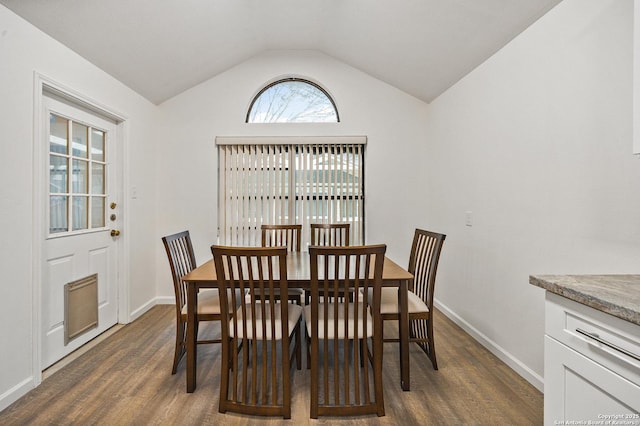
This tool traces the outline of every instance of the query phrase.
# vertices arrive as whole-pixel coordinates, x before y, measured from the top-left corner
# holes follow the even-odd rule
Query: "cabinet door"
[[[598,422],[610,420],[630,422],[621,424],[640,424],[638,416],[640,409],[640,387],[592,360],[545,335],[545,356],[544,421],[546,425],[571,424],[568,422]]]

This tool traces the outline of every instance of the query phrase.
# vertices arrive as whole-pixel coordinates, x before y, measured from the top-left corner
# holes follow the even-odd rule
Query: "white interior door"
[[[121,209],[115,196],[120,188],[117,158],[118,149],[117,126],[111,121],[57,99],[44,96],[44,131],[47,156],[46,166],[47,186],[44,192],[46,211],[42,296],[42,368],[46,368],[117,323],[118,315],[118,237]],[[65,294],[65,285],[97,273],[97,289]],[[65,314],[71,312],[72,319],[67,318],[65,330]],[[75,324],[89,321],[86,326]]]

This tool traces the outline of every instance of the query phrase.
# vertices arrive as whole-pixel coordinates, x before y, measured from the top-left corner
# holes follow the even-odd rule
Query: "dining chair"
[[[310,225],[310,245],[315,246],[348,246],[350,243],[350,224],[346,223],[337,223],[325,224],[315,223]]]
[[[280,247],[285,246],[291,252],[301,252],[301,237],[302,225],[298,224],[273,225],[269,224],[263,224],[261,227],[261,243],[262,247]]]
[[[381,245],[367,246],[335,247],[310,246],[310,277],[311,303],[305,307],[306,328],[311,348],[311,404],[310,417],[314,419],[321,415],[346,416],[368,414],[385,415],[384,407],[382,373],[383,337],[380,310],[382,275],[386,245]],[[323,295],[351,291],[354,299],[340,302],[336,299],[328,301]]]
[[[228,411],[252,415],[281,416],[287,419],[291,417],[291,387],[290,368],[294,357],[297,368],[301,368],[301,329],[302,307],[296,304],[284,302],[275,296],[275,289],[285,294],[288,289],[286,260],[287,252],[286,248],[228,247],[213,245],[211,249],[214,261],[224,315],[228,314],[230,320],[222,322],[222,347],[219,410],[222,414]],[[251,296],[235,300],[237,293],[234,289]],[[237,309],[227,312],[226,306],[234,306],[237,301],[240,305]],[[264,297],[255,297],[257,293]],[[229,294],[232,300],[226,299]]]
[[[446,235],[419,229],[416,228],[410,254],[408,270],[414,277],[409,286],[408,298],[409,330],[410,342],[417,343],[430,359],[434,369],[438,370],[433,330],[433,303],[437,269],[441,251]],[[399,320],[400,315],[397,289],[383,288],[381,294],[381,304],[380,311],[383,320]],[[383,342],[399,342],[398,338],[384,338]]]
[[[310,245],[315,246],[350,246],[350,224],[346,223],[339,223],[323,224],[315,223],[310,225]],[[307,289],[305,292],[305,304],[309,304],[310,298],[310,294]]]
[[[197,267],[189,231],[184,231],[163,237],[161,237],[169,260],[174,289],[176,314],[176,339],[172,374],[176,374],[178,364],[186,352],[187,308],[187,288],[181,277]],[[213,289],[201,291],[198,296],[198,302],[196,328],[196,336],[197,344],[214,343],[220,343],[221,339],[205,340],[197,340],[198,322],[203,321],[220,321],[222,317],[218,290]]]
[[[297,224],[289,225],[279,225],[263,224],[261,227],[261,247],[287,247],[288,252],[301,252],[301,237],[302,225]],[[300,289],[289,289],[287,299],[293,301],[299,305],[302,305],[304,294],[304,290]],[[276,292],[278,298],[281,296]]]

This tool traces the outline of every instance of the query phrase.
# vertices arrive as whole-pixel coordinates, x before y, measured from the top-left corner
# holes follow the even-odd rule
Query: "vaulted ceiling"
[[[184,0],[0,0],[2,4],[156,104],[160,103],[266,50],[305,49],[321,51],[428,103],[484,61],[562,0]]]

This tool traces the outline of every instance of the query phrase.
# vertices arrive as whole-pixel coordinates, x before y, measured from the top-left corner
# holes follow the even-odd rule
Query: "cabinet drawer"
[[[555,339],[636,384],[640,386],[640,326],[631,323],[557,295],[547,292],[545,327],[545,334]]]

